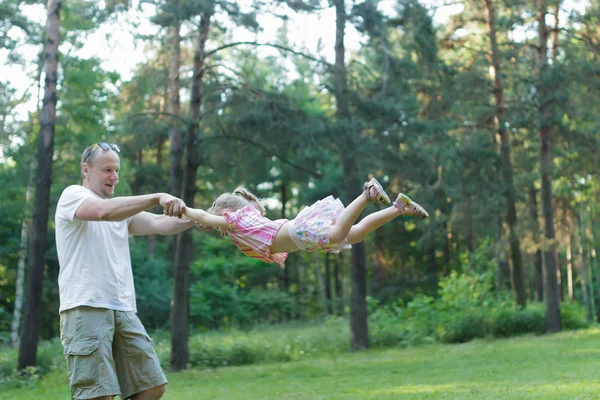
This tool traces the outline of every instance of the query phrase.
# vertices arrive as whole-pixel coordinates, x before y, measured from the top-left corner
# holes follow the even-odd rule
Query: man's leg
[[[68,369],[68,376],[72,397],[76,399],[85,399],[96,398],[104,400],[113,399],[120,391],[112,353],[112,344],[114,332],[114,314],[112,310],[83,306],[61,312],[61,338]]]
[[[167,380],[164,374],[150,338],[138,317],[134,312],[128,312],[116,311],[116,317],[115,336],[113,342],[113,350],[122,399],[147,400],[160,399],[164,393]]]
[[[160,386],[141,392],[136,394],[131,397],[132,400],[157,400],[161,398],[164,394],[166,390],[166,385],[160,385]]]

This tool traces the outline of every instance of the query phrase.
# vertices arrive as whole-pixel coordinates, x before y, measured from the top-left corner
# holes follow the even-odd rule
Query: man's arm
[[[166,215],[171,216],[180,216],[184,214],[185,210],[185,203],[180,199],[165,193],[156,193],[147,195],[118,197],[110,199],[103,199],[92,197],[88,198],[81,203],[75,214],[76,218],[83,221],[121,221],[134,216],[139,213],[158,205],[162,206]]]
[[[175,218],[164,215],[159,215],[147,212],[142,212],[132,217],[132,218],[128,228],[129,234],[135,236],[143,236],[155,234],[166,235],[176,234],[185,230],[194,225],[194,221],[191,220],[184,216],[183,218]]]

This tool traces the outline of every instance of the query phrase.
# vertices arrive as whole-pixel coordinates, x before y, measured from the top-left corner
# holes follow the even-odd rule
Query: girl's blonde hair
[[[264,216],[266,212],[258,197],[253,194],[243,187],[238,187],[231,193],[226,193],[219,196],[207,211],[212,214],[218,215],[222,215],[222,210],[227,209],[232,211],[236,211],[249,205],[253,207],[259,211]]]

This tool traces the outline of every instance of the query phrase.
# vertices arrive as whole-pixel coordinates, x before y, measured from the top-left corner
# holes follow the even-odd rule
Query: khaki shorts
[[[127,312],[82,306],[61,312],[60,317],[61,340],[68,368],[69,385],[74,399],[88,399],[103,396],[113,396],[120,395],[123,400],[135,394],[167,383],[151,341],[135,312]]]

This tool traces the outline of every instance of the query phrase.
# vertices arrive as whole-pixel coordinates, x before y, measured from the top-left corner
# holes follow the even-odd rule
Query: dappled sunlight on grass
[[[443,385],[406,385],[390,388],[365,390],[364,393],[365,398],[381,395],[396,395],[419,394],[430,394],[455,393],[463,392],[466,390],[455,387],[455,385],[445,384]]]

